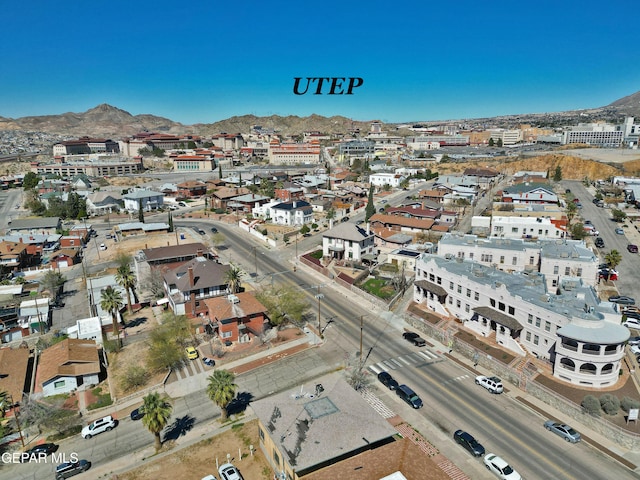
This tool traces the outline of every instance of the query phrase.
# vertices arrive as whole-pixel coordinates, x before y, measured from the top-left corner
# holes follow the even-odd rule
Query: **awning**
[[[521,331],[523,328],[521,324],[515,319],[499,311],[497,311],[489,307],[477,307],[472,310],[479,315],[483,317],[493,321],[508,328],[512,331]]]
[[[431,282],[424,280],[420,280],[415,282],[415,286],[416,286],[424,290],[432,293],[439,297],[443,297],[447,295],[446,290],[442,287]]]
[[[163,305],[168,303],[170,301],[166,298],[161,298],[163,299],[159,299],[156,303],[156,305]]]

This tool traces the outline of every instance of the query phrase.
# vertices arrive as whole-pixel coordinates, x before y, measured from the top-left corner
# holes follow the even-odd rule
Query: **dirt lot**
[[[223,433],[195,444],[176,453],[154,461],[152,460],[138,468],[117,476],[117,480],[156,480],[199,479],[209,474],[214,474],[219,479],[216,464],[216,460],[219,464],[226,463],[228,453],[232,463],[238,468],[245,479],[250,480],[269,480],[273,478],[273,473],[259,448],[258,427],[258,421],[254,420],[246,424],[239,424]],[[254,448],[253,456],[249,453],[251,444]],[[164,449],[171,449],[171,444],[165,444]],[[243,453],[239,459],[239,451]]]

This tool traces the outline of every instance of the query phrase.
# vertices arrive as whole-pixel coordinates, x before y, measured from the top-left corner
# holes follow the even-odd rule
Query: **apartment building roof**
[[[100,363],[95,340],[67,339],[44,350],[41,355],[38,370],[38,382],[40,385],[50,380],[59,376],[73,376],[93,374],[100,372]]]
[[[356,225],[351,223],[340,223],[323,233],[323,238],[337,238],[339,239],[360,242],[369,237],[373,237],[373,233],[368,233],[363,229]]]

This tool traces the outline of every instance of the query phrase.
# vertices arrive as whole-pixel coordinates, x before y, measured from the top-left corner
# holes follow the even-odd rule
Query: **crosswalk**
[[[387,371],[396,370],[407,367],[419,367],[427,364],[439,362],[444,360],[444,357],[427,349],[395,357],[370,365],[368,368],[376,375],[383,371]]]

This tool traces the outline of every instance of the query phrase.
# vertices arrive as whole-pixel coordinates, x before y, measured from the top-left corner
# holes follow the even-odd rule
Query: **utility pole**
[[[323,294],[319,293],[321,285],[317,285],[318,293],[314,296],[317,298],[318,302],[318,334],[320,338],[322,337],[321,328],[321,305],[320,301],[324,298]]]
[[[25,444],[24,439],[19,421],[19,413],[14,402],[12,395],[8,394],[6,398],[11,400],[11,406],[16,421],[16,425],[19,433],[22,446],[23,450],[25,448]],[[3,405],[3,410],[6,410],[6,405]]]
[[[360,345],[359,354],[360,364],[360,368],[362,368],[362,364],[363,346],[363,323],[364,315],[360,315]]]

